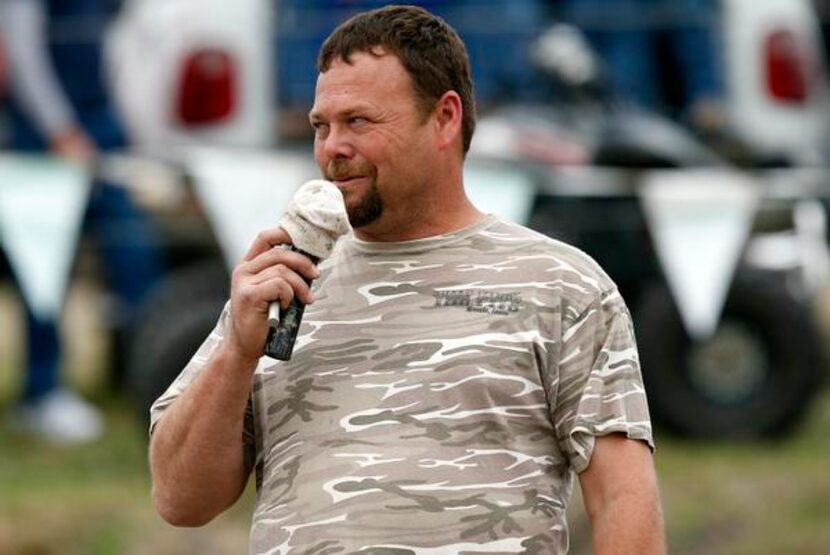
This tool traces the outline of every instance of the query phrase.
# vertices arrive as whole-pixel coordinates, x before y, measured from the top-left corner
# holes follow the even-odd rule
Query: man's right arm
[[[245,414],[255,368],[264,348],[267,332],[268,305],[276,300],[284,309],[295,295],[307,304],[314,302],[303,276],[313,280],[319,273],[307,256],[274,247],[291,241],[283,229],[277,228],[260,234],[243,261],[234,271],[231,287],[230,313],[223,338],[198,376],[166,410],[153,429],[150,447],[150,464],[153,481],[153,500],[159,514],[170,523],[179,526],[201,526],[235,503],[244,489],[252,465],[245,461],[243,439]]]
[[[243,439],[244,415],[250,392],[250,386],[256,361],[247,361],[232,352],[224,342],[217,349],[206,366],[195,380],[167,410],[154,428],[150,446],[150,462],[153,478],[153,501],[158,512],[169,523],[179,526],[202,526],[234,503],[242,493],[251,469],[245,466]]]

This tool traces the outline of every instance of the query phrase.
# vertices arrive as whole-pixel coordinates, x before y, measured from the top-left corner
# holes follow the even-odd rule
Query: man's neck
[[[436,204],[426,211],[422,210],[413,210],[409,207],[401,207],[394,213],[385,214],[376,222],[364,227],[355,229],[355,235],[358,239],[369,242],[397,242],[421,239],[451,233],[474,225],[482,221],[486,216],[472,205],[464,195],[463,202],[459,203],[451,210],[446,210],[446,205]]]

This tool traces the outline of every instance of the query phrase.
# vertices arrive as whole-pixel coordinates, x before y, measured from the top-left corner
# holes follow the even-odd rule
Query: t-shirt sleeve
[[[150,411],[150,434],[152,434],[156,424],[170,405],[189,387],[207,365],[225,337],[230,315],[229,301],[224,307],[216,325],[209,335],[204,341],[179,375],[168,388],[152,405]],[[251,465],[253,460],[252,450],[255,446],[252,403],[249,399],[244,420],[243,441],[245,449],[246,464]]]
[[[553,411],[553,419],[559,445],[576,472],[582,472],[589,464],[596,437],[620,432],[630,438],[644,441],[654,449],[650,419],[631,317],[618,291],[615,287],[604,293],[575,317],[563,323],[557,375],[559,380]]]

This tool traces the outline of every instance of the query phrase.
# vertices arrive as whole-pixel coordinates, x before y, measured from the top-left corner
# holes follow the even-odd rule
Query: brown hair
[[[334,60],[339,58],[348,63],[351,53],[360,52],[381,55],[378,51],[394,54],[401,62],[413,81],[415,94],[424,117],[432,112],[435,104],[446,91],[454,91],[460,95],[462,106],[462,153],[467,154],[475,127],[475,108],[469,60],[465,46],[456,32],[442,19],[417,6],[389,6],[355,15],[338,26],[322,45],[317,62],[317,70],[322,73],[328,70]]]

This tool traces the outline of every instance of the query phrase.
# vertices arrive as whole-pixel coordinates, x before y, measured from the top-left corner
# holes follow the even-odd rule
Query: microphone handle
[[[301,323],[305,305],[295,296],[284,311],[277,302],[272,302],[269,306],[268,324],[269,328],[265,346],[265,355],[278,360],[285,361],[290,360]],[[316,264],[320,262],[318,258],[291,245],[289,249],[300,253],[310,258]],[[307,284],[311,285],[312,280],[304,278]]]

